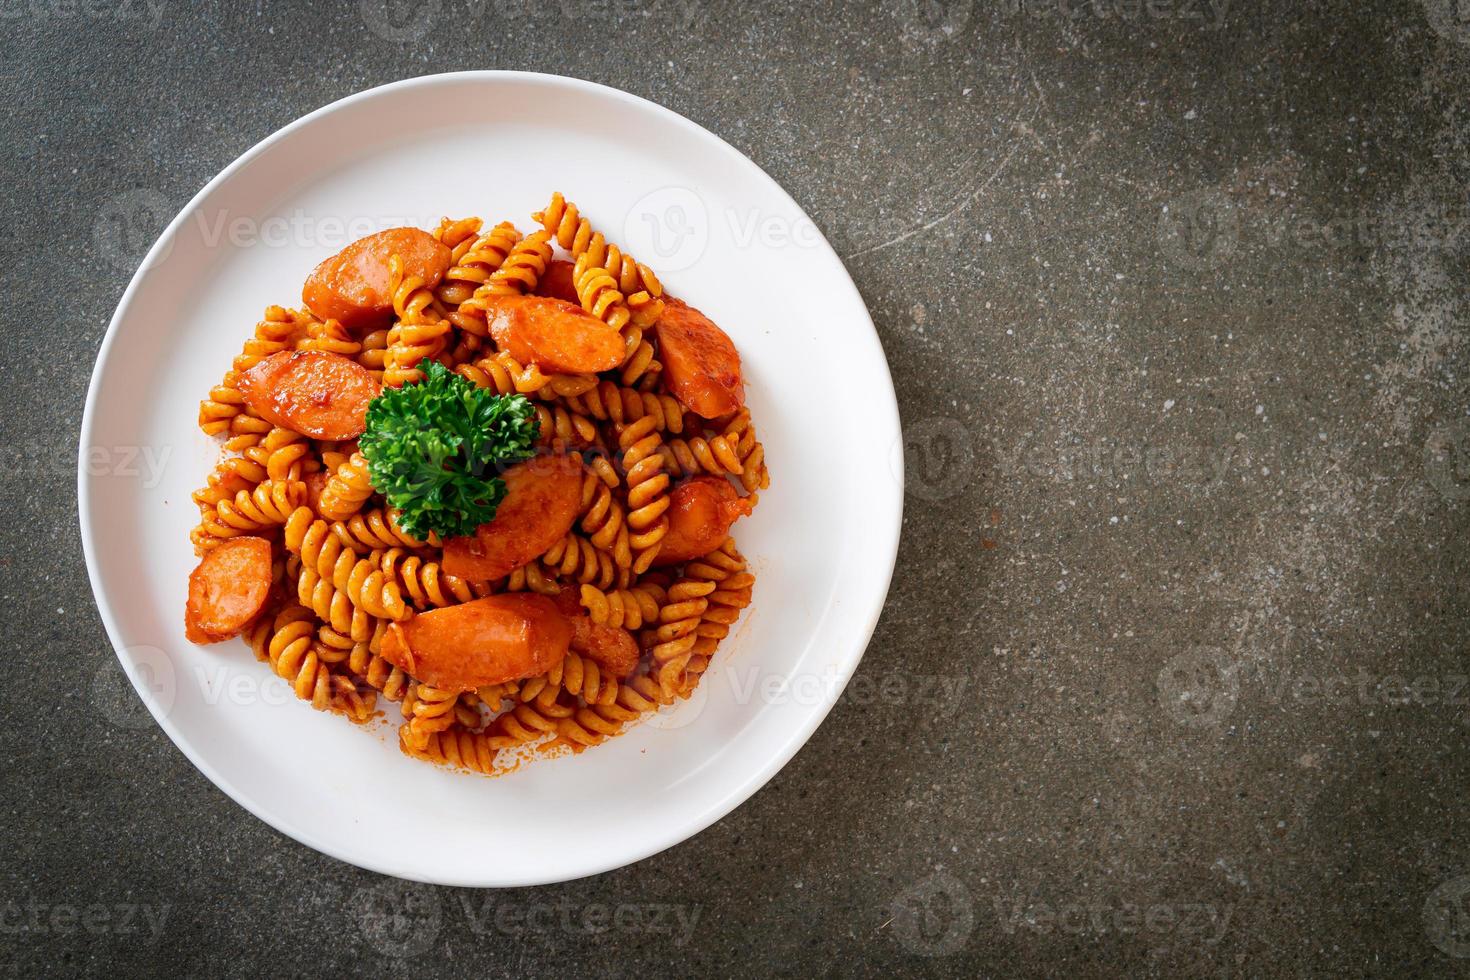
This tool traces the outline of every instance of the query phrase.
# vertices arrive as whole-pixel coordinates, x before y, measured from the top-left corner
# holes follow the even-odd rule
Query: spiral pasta
[[[238,390],[232,380],[227,380],[211,388],[206,399],[201,402],[198,417],[198,423],[204,434],[213,435],[231,431],[232,420],[243,413],[249,413],[243,394]]]
[[[336,631],[328,624],[320,624],[317,631],[318,640],[323,648],[333,651],[351,674],[382,694],[390,701],[401,701],[411,680],[406,673],[377,654],[387,623],[381,620],[373,620],[371,636],[360,640]]]
[[[332,649],[315,641],[316,628],[311,611],[299,606],[288,606],[272,618],[263,619],[252,632],[251,642],[259,659],[267,660],[277,675],[288,681],[297,697],[310,703],[319,710],[337,711],[358,722],[366,721],[373,707],[374,695],[370,692],[365,694],[348,678],[332,670],[326,658]]]
[[[594,547],[611,556],[616,567],[630,570],[633,562],[632,547],[626,522],[624,505],[612,491],[619,485],[615,473],[610,482],[591,468],[584,477],[582,504],[579,526]]]
[[[523,238],[513,246],[500,266],[494,270],[474,295],[482,301],[491,296],[524,294],[533,291],[552,259],[549,233],[542,231]]]
[[[468,363],[459,363],[454,368],[455,372],[480,387],[491,389],[502,395],[521,394],[543,398],[552,398],[585,393],[596,384],[596,376],[576,375],[544,374],[538,366],[522,364],[507,352],[502,351]]]
[[[493,735],[459,730],[447,730],[430,734],[421,745],[411,744],[407,739],[400,739],[404,753],[435,763],[468,770],[488,775],[493,773],[497,750],[502,747]]]
[[[306,494],[305,483],[287,478],[277,479],[269,477],[248,494],[243,490],[238,492],[233,501],[225,500],[216,505],[216,512],[221,522],[241,530],[258,531],[284,523],[290,513],[304,501]]]
[[[324,322],[315,322],[308,325],[307,336],[297,342],[297,349],[332,353],[348,357],[355,357],[363,351],[363,344],[337,320],[328,320]]]
[[[563,580],[597,584],[602,588],[608,588],[621,579],[626,580],[611,554],[598,548],[589,540],[573,532],[564,537],[541,557],[541,562]]]
[[[415,749],[422,750],[432,735],[445,731],[455,724],[455,707],[459,700],[459,692],[418,684],[415,689],[415,699],[412,706],[412,717],[406,722],[401,731],[404,742]]]
[[[743,609],[750,605],[754,579],[743,556],[736,549],[733,539],[726,539],[719,549],[686,566],[685,575],[692,579],[714,583],[715,589],[705,598],[708,604],[695,631],[696,637],[691,657],[685,668],[685,679],[682,691],[687,691],[704,671],[720,642],[726,638]]]
[[[582,583],[579,594],[580,602],[595,623],[637,631],[645,622],[651,623],[659,621],[661,607],[667,599],[667,591],[655,585],[645,585],[607,590],[590,583]]]
[[[208,476],[206,486],[193,492],[191,498],[202,512],[212,511],[220,501],[232,498],[242,489],[247,489],[264,478],[264,471],[248,460],[242,465],[238,456],[220,460]]]
[[[651,631],[648,640],[653,660],[651,673],[665,697],[673,697],[685,690],[686,670],[698,639],[697,631],[709,606],[708,597],[717,588],[713,581],[685,578],[670,587],[666,602],[660,610],[659,625]]]
[[[326,521],[316,517],[309,507],[298,507],[286,521],[284,542],[287,549],[300,559],[299,587],[303,605],[309,605],[338,631],[356,635],[343,617],[352,611],[343,608],[340,599],[371,616],[395,620],[407,619],[410,614],[398,584],[387,577],[371,556],[361,557],[351,548],[343,546]]]
[[[222,502],[232,501],[240,492],[249,492],[253,486],[252,482],[224,463],[220,463],[210,475],[206,487],[198,489],[190,496],[200,509],[200,523],[190,532],[190,539],[199,555],[217,546],[221,541],[246,533],[220,521],[217,515],[217,507]]]
[[[361,365],[378,381],[381,383],[386,366],[388,343],[390,329],[379,329],[368,332],[360,339],[360,350],[354,359]]]
[[[602,320],[620,332],[630,319],[630,314],[615,280],[606,268],[589,263],[590,256],[584,252],[575,262],[573,273],[573,285],[583,309]]]
[[[333,521],[329,529],[342,545],[350,548],[371,550],[400,547],[413,549],[439,545],[438,537],[432,535],[426,540],[421,540],[405,532],[398,523],[396,510],[385,507],[377,507],[370,510],[357,513],[346,519]]]
[[[555,192],[545,209],[533,215],[534,219],[577,259],[587,254],[590,265],[608,270],[622,294],[636,324],[645,327],[654,323],[662,312],[662,285],[653,271],[605,240],[600,233],[595,232],[574,203],[568,202],[560,192]]]
[[[374,492],[369,475],[367,459],[361,452],[354,452],[349,459],[339,465],[325,483],[319,495],[318,509],[322,517],[334,521],[341,521],[349,518],[360,510]]]
[[[556,706],[558,697],[582,698],[587,704],[610,704],[616,699],[618,684],[615,679],[604,674],[598,662],[571,650],[566,657],[545,674],[521,682],[516,695],[519,701],[533,704],[539,711],[555,713],[559,710]]]
[[[435,298],[421,277],[406,273],[403,259],[395,254],[390,261],[393,308],[399,320],[389,332],[383,379],[384,385],[396,387],[423,379],[417,365],[424,359],[439,359],[447,349],[452,325],[433,308]]]
[[[620,733],[626,724],[675,701],[679,694],[666,693],[649,673],[641,673],[619,684],[613,697],[575,707],[570,715],[556,719],[559,740],[576,747],[598,744]]]
[[[439,562],[426,560],[401,548],[394,547],[379,553],[379,564],[389,582],[396,583],[409,602],[421,609],[446,606],[466,602],[489,593],[483,583],[472,583],[443,571]]]
[[[636,422],[619,427],[618,438],[627,489],[627,522],[630,533],[629,542],[634,554],[632,568],[635,573],[642,573],[650,567],[668,530],[669,476],[663,472],[664,458],[658,451],[662,441],[651,416],[645,416]]]
[[[490,741],[491,746],[497,749],[538,741],[556,733],[558,720],[569,716],[575,712],[575,706],[563,705],[553,699],[546,704],[517,703],[508,711],[497,717],[487,730],[495,737]]]
[[[658,372],[652,345],[644,339],[644,330],[656,322],[663,311],[662,286],[651,269],[635,261],[593,229],[577,207],[555,192],[547,208],[533,216],[575,259],[573,283],[584,309],[600,317],[622,333],[625,346],[624,358],[620,366],[620,379],[624,385],[636,385]]]
[[[477,217],[471,216],[458,219],[443,218],[433,234],[435,239],[451,249],[451,263],[457,263],[465,252],[471,247],[476,236],[483,225],[483,221]]]
[[[620,424],[634,422],[646,417],[652,417],[657,431],[678,434],[684,430],[684,409],[672,395],[644,392],[608,381],[603,381],[579,395],[564,397],[563,401],[574,411],[592,419]]]
[[[619,291],[616,280],[607,268],[599,264],[596,256],[602,254],[600,250],[584,252],[576,258],[573,273],[573,284],[583,309],[598,317],[621,333],[624,344],[624,353],[619,368],[621,382],[626,385],[635,384],[655,367],[653,346],[644,339],[644,323],[633,320],[623,293]]]
[[[274,427],[267,432],[238,435],[226,441],[223,448],[228,452],[240,452],[239,460],[227,463],[236,472],[256,483],[268,478],[275,481],[297,480],[319,468],[308,439],[300,434],[284,428]]]
[[[553,596],[560,594],[561,586],[555,577],[549,574],[540,562],[533,562],[515,570],[500,581],[499,586],[503,592],[529,592]]]
[[[659,450],[670,473],[677,477],[704,474],[737,477],[747,493],[763,489],[769,485],[769,473],[766,467],[764,448],[757,439],[748,410],[741,410],[717,436],[666,440]]]
[[[732,539],[692,561],[676,560],[691,532],[670,509],[677,482],[696,475],[728,480],[749,510],[771,479],[750,412],[743,408],[713,420],[689,410],[666,377],[657,323],[666,306],[659,277],[599,233],[573,203],[556,193],[526,236],[508,220],[489,227],[478,218],[444,218],[422,244],[380,249],[385,279],[369,315],[308,299],[322,314],[271,306],[200,406],[199,423],[224,451],[192,498],[200,513],[189,539],[201,555],[242,535],[270,542],[272,584],[263,607],[243,631],[256,656],[312,706],[364,722],[381,700],[398,705],[400,747],[413,757],[487,774],[496,773],[498,753],[513,750],[584,749],[616,736],[643,717],[690,696],[753,596],[754,575]],[[541,554],[493,581],[472,581],[445,572],[445,541],[408,534],[372,479],[356,438],[323,441],[271,422],[253,411],[239,387],[243,373],[283,350],[349,358],[388,388],[417,382],[425,358],[498,395],[522,395],[531,402],[541,451],[582,459],[581,494],[571,528]],[[548,596],[573,625],[569,650],[539,674],[465,691],[432,685],[382,656],[412,633],[396,625],[499,592]],[[531,293],[564,295],[565,282],[543,282],[557,255],[570,261],[570,286],[581,308],[621,334],[623,355],[614,368],[594,374],[558,374],[500,348],[490,330],[490,310]]]
[[[590,445],[596,442],[599,434],[595,423],[586,416],[559,405],[550,405],[539,403],[535,406],[539,434],[538,439],[542,444],[554,443]]]
[[[297,340],[308,334],[310,327],[319,321],[307,310],[290,310],[277,306],[269,306],[257,324],[252,339],[245,344],[241,353],[231,363],[231,372],[243,373],[271,355],[291,348]]]
[[[519,231],[510,222],[502,222],[473,242],[470,248],[457,258],[446,274],[437,292],[438,299],[450,310],[449,319],[459,329],[479,338],[488,336],[483,296],[476,300],[476,293],[506,261],[521,239]]]
[[[624,329],[625,356],[620,368],[620,382],[626,386],[635,386],[642,391],[649,391],[657,382],[662,366],[655,358],[653,346],[642,337],[641,328],[629,327]]]
[[[287,480],[279,481],[267,479],[250,490],[241,489],[231,498],[222,499],[215,505],[214,522],[210,523],[212,534],[216,527],[229,528],[231,537],[236,533],[253,532],[284,523],[289,515],[305,500],[305,485],[298,481]]]

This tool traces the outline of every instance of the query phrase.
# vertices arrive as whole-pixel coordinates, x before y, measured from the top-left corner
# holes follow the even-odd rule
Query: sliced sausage
[[[508,469],[503,476],[507,492],[498,507],[494,519],[478,528],[475,535],[450,539],[445,543],[442,568],[450,574],[476,581],[499,578],[539,557],[568,533],[581,508],[582,465],[576,457],[563,455],[537,457]]]
[[[726,479],[710,476],[693,478],[670,492],[669,528],[655,560],[656,565],[678,564],[707,554],[716,549],[726,538],[734,522],[752,511],[753,507],[748,499],[741,497]]]
[[[505,593],[422,613],[391,625],[381,645],[381,655],[423,683],[447,690],[462,691],[537,675],[548,670],[567,654],[573,627],[549,598],[531,593]]]
[[[624,342],[618,331],[574,303],[543,296],[496,296],[487,305],[486,315],[490,331],[498,347],[523,363],[533,363],[549,373],[595,373],[617,367],[623,360]]]
[[[270,543],[261,537],[243,536],[224,541],[206,553],[190,576],[185,621],[187,638],[194,643],[218,642],[240,633],[265,606],[272,584],[272,552]]]
[[[282,351],[263,360],[240,377],[239,388],[250,408],[262,418],[276,425],[313,438],[328,440],[351,439],[364,433],[367,405],[381,393],[381,385],[368,371],[355,361],[337,354],[317,351]]]
[[[676,397],[692,411],[705,418],[717,418],[738,410],[744,403],[744,388],[739,353],[731,340],[719,327],[697,310],[676,299],[666,297],[664,311],[655,326],[665,381]]]
[[[390,259],[395,254],[402,258],[406,276],[421,278],[430,289],[439,283],[451,263],[452,250],[419,228],[403,227],[390,229],[360,239],[318,265],[305,282],[302,295],[306,307],[321,320],[336,319],[349,329],[364,329],[385,324],[393,314]]]

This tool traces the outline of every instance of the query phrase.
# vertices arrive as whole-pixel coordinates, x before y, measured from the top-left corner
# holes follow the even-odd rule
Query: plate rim
[[[93,599],[108,639],[128,681],[172,744],[206,779],[248,813],[299,844],[351,866],[392,878],[456,887],[529,887],[575,880],[633,865],[700,834],[758,792],[801,750],[835,706],[864,657],[886,604],[896,566],[905,500],[902,425],[891,370],[870,311],[845,264],[814,222],[822,247],[841,271],[844,287],[850,290],[868,327],[862,339],[873,346],[886,383],[875,406],[893,432],[894,444],[888,451],[893,478],[893,503],[866,523],[865,534],[877,538],[878,554],[883,560],[881,596],[861,622],[861,644],[840,671],[839,681],[778,749],[704,809],[676,825],[652,825],[644,843],[604,860],[544,876],[490,880],[478,875],[420,875],[354,853],[296,824],[287,813],[267,811],[203,758],[129,668],[119,625],[106,595],[93,542],[92,501],[87,462],[97,415],[97,396],[121,323],[146,277],[197,204],[270,147],[324,117],[388,92],[460,81],[526,80],[629,103],[711,141],[765,178],[803,220],[812,221],[786,189],[750,157],[704,126],[661,104],[608,85],[572,76],[521,70],[493,69],[424,74],[376,85],[329,102],[271,132],[235,158],[189,198],[147,251],[123,292],[104,333],[89,380],[79,432],[77,468],[78,511],[83,553]]]

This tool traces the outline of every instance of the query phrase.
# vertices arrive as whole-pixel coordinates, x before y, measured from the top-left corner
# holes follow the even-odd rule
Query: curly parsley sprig
[[[539,428],[533,405],[522,395],[500,396],[448,371],[442,364],[425,360],[419,364],[425,380],[386,390],[368,406],[365,431],[358,443],[367,460],[371,482],[400,513],[398,523],[407,533],[424,539],[432,531],[443,537],[467,536],[492,519],[505,493],[505,482],[497,475],[499,468],[530,456]]]

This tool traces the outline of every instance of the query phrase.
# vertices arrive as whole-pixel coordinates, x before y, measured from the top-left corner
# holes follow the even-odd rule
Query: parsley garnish
[[[530,456],[539,428],[532,404],[522,395],[500,396],[448,371],[442,364],[425,359],[418,367],[425,374],[424,381],[387,389],[369,404],[359,447],[367,460],[371,482],[400,513],[398,523],[409,534],[424,539],[433,531],[443,537],[471,535],[478,526],[491,520],[506,491],[497,469]]]

